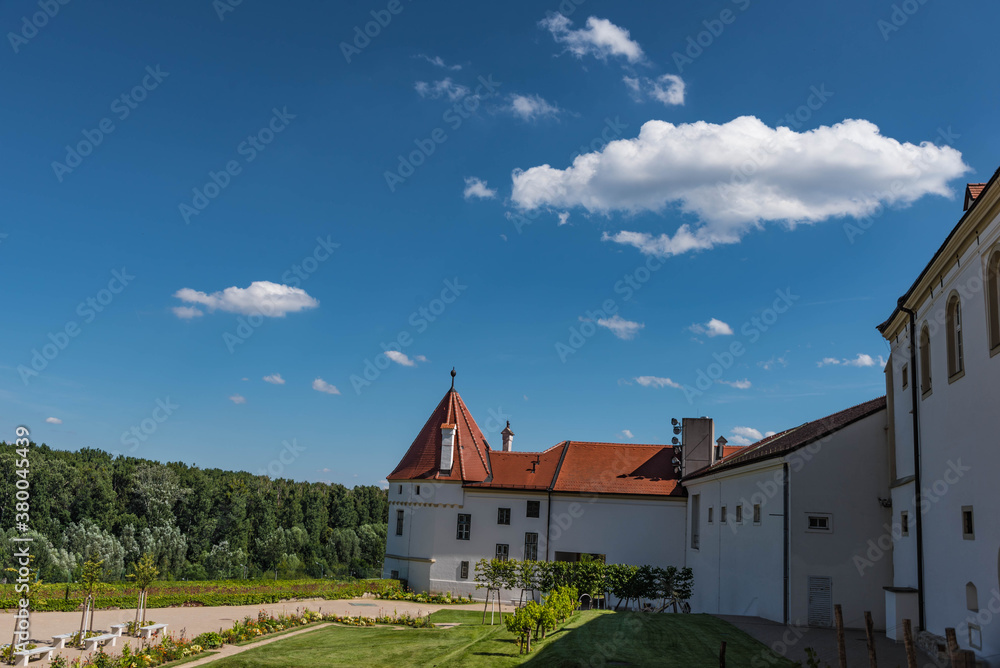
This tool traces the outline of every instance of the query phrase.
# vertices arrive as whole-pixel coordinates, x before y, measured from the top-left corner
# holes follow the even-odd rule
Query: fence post
[[[946,635],[947,649],[949,660],[952,666],[957,666],[959,658],[959,646],[957,640],[955,628],[946,628],[945,631]]]
[[[904,643],[906,652],[908,668],[918,668],[917,660],[912,630],[912,624],[910,619],[903,619],[904,635]]]
[[[839,662],[839,668],[847,668],[847,664],[844,627],[843,622],[842,608],[840,604],[834,605],[835,615]]]
[[[721,644],[720,652],[719,656],[720,668],[726,668],[726,645],[727,645],[726,641],[722,641]]]
[[[877,660],[875,646],[875,641],[872,616],[869,610],[864,612],[866,630],[868,651],[870,668],[877,668]]]

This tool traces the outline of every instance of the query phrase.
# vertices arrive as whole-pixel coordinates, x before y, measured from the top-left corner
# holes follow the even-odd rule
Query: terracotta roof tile
[[[552,491],[615,494],[630,494],[680,496],[685,495],[671,461],[673,457],[673,447],[668,445],[628,444],[569,441],[566,445],[566,452]]]
[[[805,446],[868,416],[886,408],[886,398],[884,396],[852,407],[831,415],[770,436],[725,457],[717,463],[699,470],[684,478],[688,480],[772,458],[779,457]]]
[[[565,444],[559,444],[541,453],[521,452],[508,452],[491,450],[489,454],[492,476],[489,480],[468,486],[514,489],[548,489],[552,486],[558,466],[564,452]]]

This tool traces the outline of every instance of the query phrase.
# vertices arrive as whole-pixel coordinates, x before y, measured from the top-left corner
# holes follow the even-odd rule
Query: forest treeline
[[[30,451],[30,534],[35,538],[32,551],[43,581],[64,582],[77,579],[85,561],[92,557],[103,560],[105,580],[123,580],[130,566],[146,553],[153,554],[162,579],[216,579],[269,576],[286,578],[323,575],[379,577],[385,549],[388,511],[387,491],[375,486],[344,487],[338,484],[298,482],[252,474],[110,455],[94,448],[71,452],[33,444]],[[0,442],[0,572],[11,563],[12,537],[21,533],[15,528],[15,445]]]

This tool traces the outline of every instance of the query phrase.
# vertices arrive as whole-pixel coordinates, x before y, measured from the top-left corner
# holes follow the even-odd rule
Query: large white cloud
[[[607,20],[592,16],[588,18],[584,29],[571,29],[572,21],[562,14],[555,13],[542,20],[539,25],[549,31],[556,42],[565,45],[567,50],[580,58],[588,54],[603,60],[610,56],[624,57],[629,63],[636,63],[643,60],[644,54],[639,44],[631,39],[629,31],[614,24]]]
[[[257,281],[246,288],[230,287],[218,292],[207,293],[188,288],[179,289],[173,296],[183,301],[204,307],[210,311],[218,310],[246,315],[259,314],[269,317],[283,317],[289,313],[317,307],[320,303],[300,288],[264,281]],[[184,306],[174,308],[175,314],[181,318],[190,318],[203,315],[199,308]]]
[[[791,226],[843,216],[862,217],[885,205],[908,205],[926,194],[952,195],[947,183],[970,170],[956,149],[925,142],[918,145],[883,136],[877,126],[865,120],[849,120],[799,133],[786,127],[770,128],[755,117],[743,116],[723,124],[700,122],[676,125],[656,120],[645,122],[636,138],[612,141],[601,150],[576,157],[571,165],[563,170],[547,164],[513,172],[512,202],[522,210],[581,207],[596,213],[660,211],[672,208],[697,219],[679,226],[673,235],[626,231],[605,235],[604,239],[639,248],[643,253],[666,256],[738,241],[750,230],[761,227],[765,221],[782,221]]]

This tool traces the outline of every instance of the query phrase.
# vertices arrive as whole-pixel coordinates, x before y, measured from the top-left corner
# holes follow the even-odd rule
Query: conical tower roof
[[[489,456],[490,446],[457,391],[451,388],[437,406],[393,472],[387,477],[388,481],[429,479],[469,482],[482,482],[490,477]],[[440,469],[442,438],[441,425],[456,425],[456,448],[452,470],[442,473]]]

